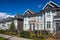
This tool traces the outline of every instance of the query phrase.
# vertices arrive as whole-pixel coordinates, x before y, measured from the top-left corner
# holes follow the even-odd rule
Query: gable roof
[[[42,9],[42,10],[46,8],[48,5],[53,8],[59,8],[60,6],[55,3],[51,1],[47,2],[46,4]]]
[[[34,12],[33,12],[29,9],[27,9],[24,13],[23,15],[34,14]]]
[[[14,18],[12,17],[8,17],[5,19],[0,20],[0,23],[3,23],[12,21]]]
[[[13,17],[8,17],[5,19],[0,20],[0,23],[10,22],[14,20],[15,19],[23,19],[23,16],[19,14],[17,14]]]
[[[23,15],[23,17],[31,17],[38,16],[42,16],[43,14],[42,9],[41,11],[36,13],[32,14]]]

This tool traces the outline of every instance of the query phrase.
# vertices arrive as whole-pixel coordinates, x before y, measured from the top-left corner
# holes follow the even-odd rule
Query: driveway
[[[0,37],[9,38],[11,40],[30,40],[32,39],[23,38],[14,36],[4,35],[5,34],[0,34]]]

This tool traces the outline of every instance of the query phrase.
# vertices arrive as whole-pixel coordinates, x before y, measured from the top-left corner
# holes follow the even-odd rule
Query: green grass
[[[0,36],[0,40],[8,40],[8,39],[1,37]]]

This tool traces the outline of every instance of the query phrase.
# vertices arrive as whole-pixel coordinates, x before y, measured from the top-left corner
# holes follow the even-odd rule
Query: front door
[[[56,23],[56,31],[60,31],[60,27],[59,23]]]
[[[31,24],[30,25],[30,30],[33,31],[35,30],[35,24],[33,23]]]

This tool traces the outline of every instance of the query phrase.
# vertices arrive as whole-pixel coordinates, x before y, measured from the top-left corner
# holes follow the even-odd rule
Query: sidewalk
[[[22,38],[14,36],[4,35],[5,34],[0,34],[0,37],[9,38],[11,40],[32,40],[30,39]]]

